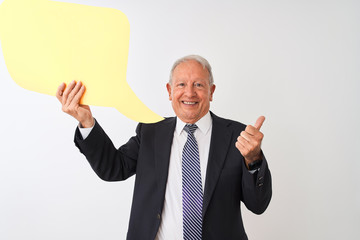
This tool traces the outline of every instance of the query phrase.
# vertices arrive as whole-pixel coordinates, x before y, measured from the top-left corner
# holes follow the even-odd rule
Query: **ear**
[[[171,89],[172,91],[171,86],[168,82],[166,85],[166,86],[169,96],[169,100],[172,101],[172,96],[171,91],[172,93]]]
[[[208,100],[212,101],[213,99],[213,94],[215,90],[216,86],[214,84],[210,86],[210,99]]]

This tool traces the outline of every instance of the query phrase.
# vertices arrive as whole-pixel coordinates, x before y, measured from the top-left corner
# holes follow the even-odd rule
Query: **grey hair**
[[[170,75],[169,84],[172,84],[172,81],[173,73],[176,67],[181,63],[188,61],[193,60],[201,64],[203,68],[203,69],[207,69],[209,74],[209,82],[210,86],[214,84],[214,83],[211,66],[210,65],[208,61],[204,58],[198,55],[188,55],[177,60],[173,65],[171,69]]]

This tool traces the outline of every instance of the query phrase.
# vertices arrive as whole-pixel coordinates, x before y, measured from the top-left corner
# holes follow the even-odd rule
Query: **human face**
[[[183,122],[193,124],[206,115],[210,107],[210,101],[212,101],[212,97],[215,90],[215,85],[210,86],[209,79],[209,73],[207,69],[203,69],[201,64],[194,60],[190,60],[181,63],[174,69],[171,84],[167,83],[167,87],[169,98],[172,102],[172,106],[175,113]]]

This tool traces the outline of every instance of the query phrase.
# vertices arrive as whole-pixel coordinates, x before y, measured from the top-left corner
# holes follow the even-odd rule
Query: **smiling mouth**
[[[182,102],[183,104],[188,105],[193,105],[197,104],[197,102],[183,101]]]

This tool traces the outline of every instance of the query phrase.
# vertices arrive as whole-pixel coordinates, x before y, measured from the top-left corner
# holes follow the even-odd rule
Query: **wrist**
[[[262,151],[260,151],[260,153],[258,155],[254,156],[251,158],[250,159],[245,157],[244,159],[245,161],[246,166],[248,169],[249,170],[254,170],[258,169],[261,165],[262,164],[263,156]]]
[[[95,125],[95,121],[93,117],[92,118],[87,120],[81,121],[80,122],[80,126],[83,128],[90,128],[94,126]]]
[[[261,165],[263,160],[260,158],[260,159],[253,161],[247,164],[248,171],[249,170],[255,170],[259,169]]]

